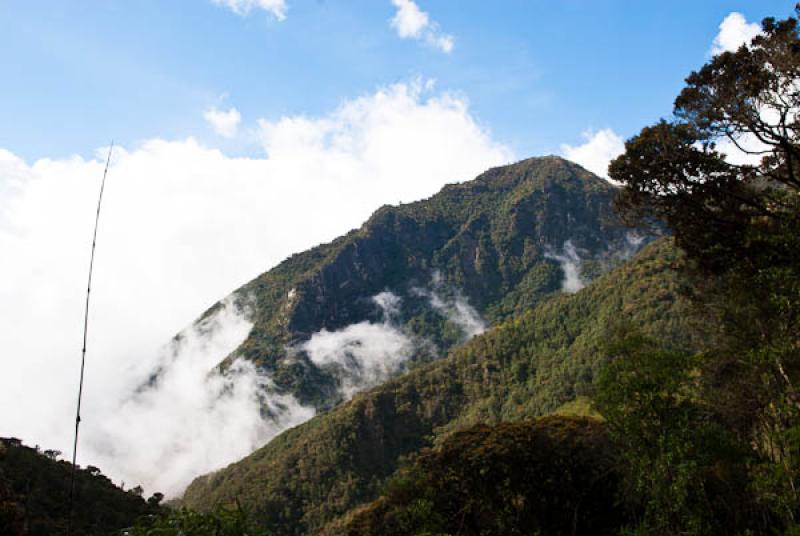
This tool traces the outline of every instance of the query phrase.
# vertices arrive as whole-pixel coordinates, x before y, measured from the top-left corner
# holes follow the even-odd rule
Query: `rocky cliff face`
[[[408,339],[398,364],[374,376],[383,379],[418,362],[433,360],[481,330],[479,326],[494,323],[530,308],[561,289],[572,290],[613,266],[650,238],[635,236],[617,221],[611,205],[616,188],[577,165],[556,157],[543,157],[489,170],[471,182],[448,186],[432,198],[407,205],[382,207],[360,228],[336,240],[290,258],[237,291],[236,295],[252,304],[254,326],[248,338],[229,358],[242,357],[255,363],[273,379],[276,389],[322,411],[342,401],[342,376],[369,365],[359,360],[368,353],[369,344],[355,332],[384,327]],[[326,347],[336,358],[312,352],[308,341],[320,342],[314,348]]]

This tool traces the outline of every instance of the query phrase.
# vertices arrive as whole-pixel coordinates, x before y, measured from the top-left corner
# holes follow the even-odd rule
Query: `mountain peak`
[[[458,327],[439,311],[430,307],[432,289],[463,298],[484,322],[493,323],[535,304],[561,288],[563,274],[556,259],[569,246],[586,266],[586,277],[602,270],[606,257],[628,247],[628,230],[616,220],[611,202],[617,188],[578,165],[558,156],[543,156],[489,169],[474,180],[445,186],[440,192],[423,201],[379,208],[362,227],[331,242],[296,255],[238,291],[254,298],[256,312],[253,331],[234,356],[251,360],[274,377],[278,388],[294,395],[303,403],[324,410],[337,402],[337,379],[317,370],[312,363],[285,359],[287,349],[304,345],[316,332],[333,333],[364,322],[380,322],[383,317],[373,298],[386,291],[398,297],[403,304],[397,322],[416,337],[428,338],[437,355],[464,340]]]
[[[515,186],[524,183],[533,183],[540,187],[546,187],[554,185],[581,185],[581,187],[609,191],[616,190],[615,186],[576,163],[556,155],[545,155],[547,156],[532,157],[510,164],[489,169],[476,179],[485,181]]]

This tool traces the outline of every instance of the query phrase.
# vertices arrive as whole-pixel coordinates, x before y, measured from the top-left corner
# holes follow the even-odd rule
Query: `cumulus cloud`
[[[397,11],[390,21],[390,26],[394,28],[399,38],[421,40],[427,44],[446,53],[451,53],[455,45],[453,36],[441,32],[437,23],[430,20],[428,13],[421,10],[417,3],[412,0],[391,0]]]
[[[450,291],[447,296],[442,293],[446,291],[440,271],[434,271],[431,281],[431,288],[427,289],[415,287],[411,291],[418,295],[427,297],[432,308],[451,322],[460,328],[466,340],[482,333],[486,330],[486,323],[474,307],[470,305],[466,297],[459,291]]]
[[[514,156],[477,125],[463,99],[445,92],[429,93],[422,82],[390,86],[348,102],[322,117],[291,117],[263,122],[259,132],[268,156],[233,157],[190,140],[150,140],[137,147],[115,148],[106,188],[100,228],[93,289],[81,445],[91,445],[93,435],[103,434],[105,447],[85,447],[78,462],[97,465],[130,485],[141,483],[152,490],[160,469],[145,474],[130,453],[130,467],[106,468],[100,452],[122,449],[131,436],[109,430],[105,419],[123,398],[133,396],[144,373],[158,365],[164,343],[223,295],[292,254],[333,238],[361,224],[378,205],[405,202],[429,196],[445,184],[470,179],[489,167],[509,162]],[[0,413],[0,434],[70,453],[80,356],[85,279],[97,192],[104,165],[105,149],[94,158],[43,159],[30,163],[5,150],[0,152],[0,324],[14,328],[0,330],[3,372],[0,376],[0,407],[18,409]],[[191,413],[164,411],[166,419],[141,434],[159,449]],[[247,386],[264,382],[243,369],[238,400],[245,406],[253,391]],[[220,463],[211,442],[195,441],[193,456]],[[247,421],[255,428],[237,427],[248,449],[253,437],[265,437],[258,421]],[[184,351],[188,364],[198,345]],[[222,360],[225,348],[212,352]]]
[[[401,38],[417,38],[421,37],[423,31],[430,23],[428,14],[422,11],[414,1],[410,0],[392,0],[393,5],[398,9],[391,21],[391,25],[397,32]]]
[[[723,20],[719,27],[719,32],[714,39],[711,50],[711,54],[716,55],[727,51],[734,52],[741,46],[748,43],[761,32],[761,26],[757,23],[748,23],[743,15],[737,12],[733,12],[726,16]]]
[[[245,16],[250,13],[253,9],[261,9],[273,15],[277,20],[282,21],[286,19],[286,15],[288,8],[285,0],[212,0],[215,5],[226,7],[238,15]]]
[[[586,140],[585,144],[574,146],[566,144],[561,144],[561,152],[565,158],[577,163],[601,177],[608,179],[608,166],[610,161],[624,152],[624,142],[612,129],[604,129],[596,132],[588,130],[582,133],[582,137]]]
[[[512,158],[511,152],[504,146],[494,143],[469,115],[466,103],[462,98],[445,92],[423,100],[433,86],[425,81],[418,80],[408,84],[397,84],[380,90],[374,94],[347,102],[330,115],[318,119],[301,116],[286,117],[278,121],[259,120],[261,136],[265,150],[272,160],[293,162],[299,176],[312,175],[324,167],[327,178],[349,185],[359,182],[357,199],[350,199],[347,204],[351,207],[367,199],[369,210],[375,209],[375,195],[393,201],[405,201],[422,198],[439,189],[443,183],[434,177],[445,175],[454,176],[453,167],[472,167],[468,162],[482,161],[477,167],[483,167],[487,156],[496,161],[509,162]],[[425,177],[411,175],[420,167],[421,160],[437,167],[424,173]],[[468,160],[463,162],[441,158],[442,151],[446,152]],[[477,152],[474,157],[470,155],[470,147]]]
[[[401,299],[391,292],[383,292],[373,297],[373,302],[382,309],[384,318],[382,323],[363,322],[350,325],[343,329],[332,332],[324,329],[316,333],[300,347],[315,365],[331,370],[339,377],[342,394],[348,400],[356,393],[379,384],[398,372],[414,353],[414,341],[394,324],[394,317],[399,311]]]
[[[230,139],[236,135],[241,119],[241,115],[237,109],[232,107],[226,111],[218,110],[215,107],[205,111],[203,115],[205,119],[211,126],[217,134]]]
[[[567,293],[575,293],[585,287],[585,283],[581,280],[580,270],[581,260],[574,246],[569,239],[564,244],[561,253],[550,251],[545,252],[545,257],[551,259],[558,261],[564,274],[564,278],[562,282],[562,290]],[[631,240],[635,242],[639,238],[632,237]]]

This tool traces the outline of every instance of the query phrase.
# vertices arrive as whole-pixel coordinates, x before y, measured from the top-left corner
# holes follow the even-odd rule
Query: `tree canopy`
[[[706,270],[718,273],[726,270],[744,255],[752,259],[758,256],[760,244],[750,244],[753,228],[797,222],[797,206],[800,187],[800,78],[800,43],[796,18],[791,17],[781,21],[768,18],[763,21],[761,34],[735,51],[721,53],[687,78],[685,87],[675,101],[673,118],[647,127],[626,143],[626,152],[609,166],[610,177],[626,186],[617,200],[617,206],[629,221],[662,217],[674,231],[678,245]],[[780,252],[784,262],[797,261],[796,250],[789,248]],[[770,264],[778,259],[771,255]]]
[[[761,34],[735,51],[720,53],[686,79],[686,85],[675,102],[672,118],[647,127],[627,142],[625,153],[611,163],[608,176],[624,185],[615,203],[627,222],[665,221],[674,233],[676,243],[685,253],[682,270],[689,278],[694,315],[706,345],[690,369],[685,369],[679,392],[668,383],[650,386],[647,398],[680,402],[675,408],[695,407],[704,418],[692,427],[698,437],[712,428],[737,442],[742,451],[737,468],[747,472],[747,491],[752,494],[753,517],[745,523],[752,530],[771,532],[777,527],[794,534],[800,526],[800,294],[800,44],[797,17],[763,20]],[[639,378],[643,370],[656,370],[657,355],[642,356],[643,368],[632,371],[615,364],[616,382],[601,382],[599,399],[623,446],[623,456],[637,457],[635,446],[672,437],[685,431],[680,423],[652,428],[647,422],[631,427],[625,410],[642,410],[629,400],[641,400],[642,383],[618,381]],[[721,461],[723,453],[707,445],[688,458],[679,456],[681,450],[671,448],[648,454],[653,465],[629,468],[629,477],[645,483],[652,468],[666,468],[670,475],[698,459]],[[685,497],[686,486],[669,489],[653,486],[642,490],[646,500],[659,506],[660,523]],[[667,532],[687,532],[689,515],[667,518]],[[637,413],[637,419],[649,419],[645,413]]]

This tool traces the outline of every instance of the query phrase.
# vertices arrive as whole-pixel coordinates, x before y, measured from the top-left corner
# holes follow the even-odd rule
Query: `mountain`
[[[38,448],[25,447],[20,440],[13,438],[0,438],[0,534],[12,536],[20,535],[43,536],[66,534],[69,515],[69,501],[72,473],[71,463],[57,459],[60,453],[55,451],[40,452]],[[158,505],[162,497],[155,496],[146,501],[141,496],[141,488],[126,491],[116,486],[95,467],[89,466],[76,472],[75,500],[73,518],[73,534],[90,535],[105,535],[115,533],[121,529],[133,525],[134,521],[141,516],[159,513],[164,509]]]
[[[234,292],[232,299],[239,309],[246,312],[254,324],[245,341],[223,362],[223,369],[241,357],[269,376],[276,392],[294,397],[300,404],[323,412],[354,395],[418,364],[436,359],[485,328],[532,308],[564,287],[571,291],[617,264],[652,237],[633,233],[618,222],[611,205],[617,188],[575,164],[557,157],[542,157],[491,169],[468,183],[449,185],[428,200],[380,208],[363,226],[334,241],[293,256]],[[206,313],[206,317],[222,308],[222,301]]]
[[[237,501],[256,512],[262,522],[277,534],[313,534],[359,505],[374,500],[405,458],[467,426],[521,420],[558,412],[590,392],[596,371],[604,362],[603,343],[617,325],[634,325],[671,348],[693,348],[695,342],[687,338],[685,305],[679,296],[680,282],[671,267],[678,257],[670,239],[662,239],[646,247],[634,259],[601,276],[578,293],[554,295],[522,313],[498,322],[494,328],[451,350],[445,358],[418,367],[284,433],[243,460],[193,482],[185,492],[184,504],[202,510]],[[522,163],[537,169],[576,170],[577,166],[550,159]],[[583,247],[585,243],[577,232],[565,232],[550,241],[568,237]],[[559,184],[546,179],[533,182],[563,191]],[[546,197],[547,187],[530,197]],[[598,241],[595,251],[605,251],[603,243]],[[617,238],[624,239],[622,228]]]

